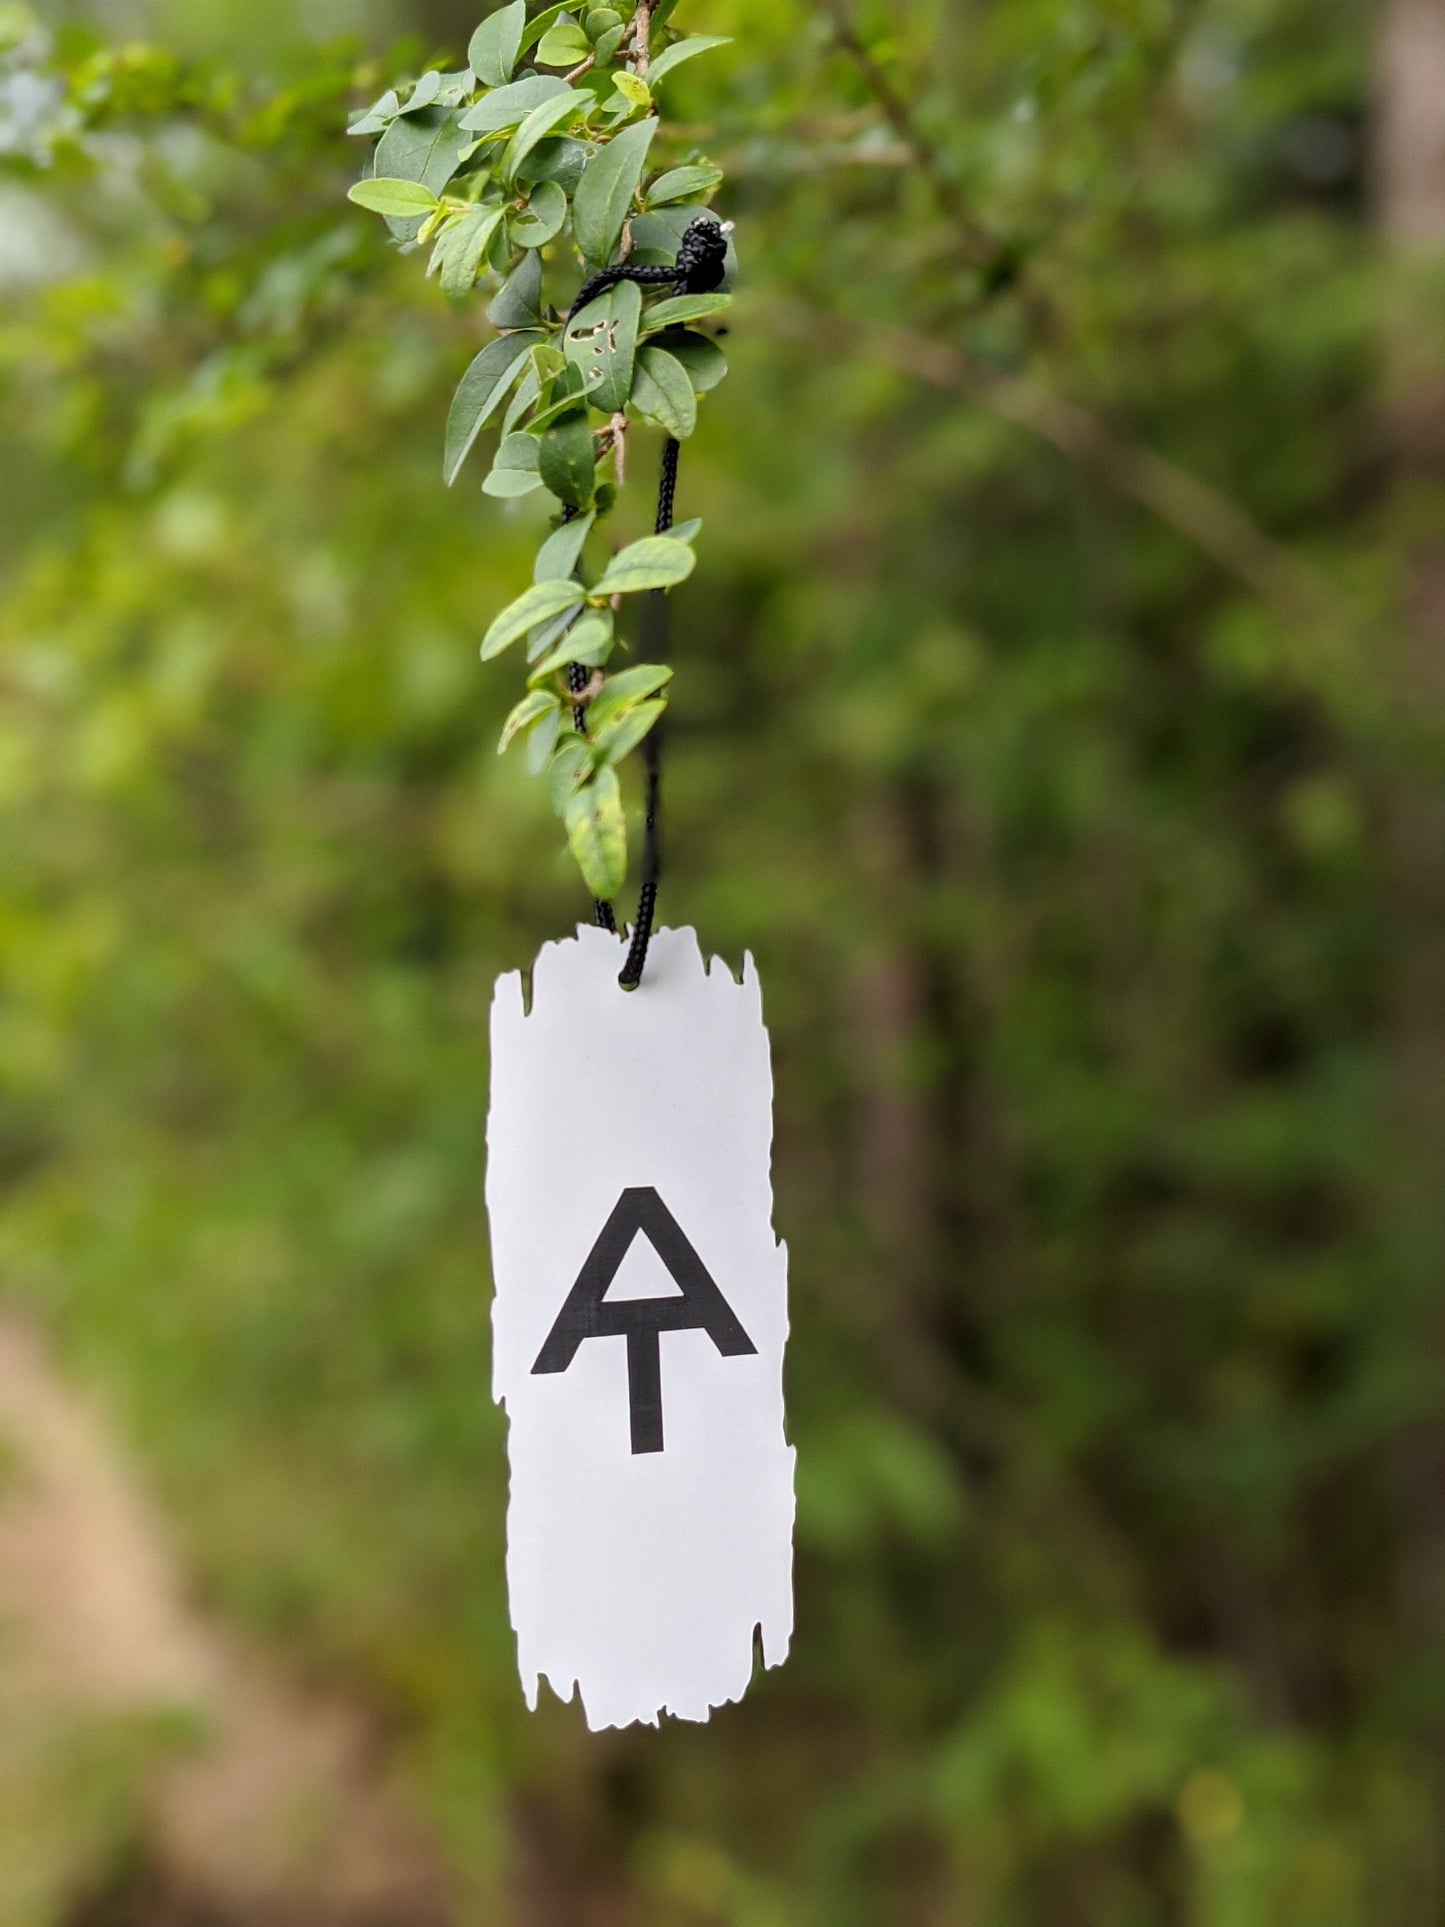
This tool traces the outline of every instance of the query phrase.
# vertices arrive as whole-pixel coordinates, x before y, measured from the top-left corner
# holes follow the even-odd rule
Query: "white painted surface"
[[[793,1452],[784,1437],[782,1367],[787,1328],[786,1251],[771,1231],[772,1077],[757,974],[748,958],[741,986],[717,959],[707,968],[692,930],[656,932],[641,989],[625,994],[615,983],[623,952],[614,936],[585,927],[572,939],[546,945],[534,965],[531,1010],[524,1014],[522,975],[502,976],[494,993],[487,1189],[494,1263],[494,1394],[509,1414],[508,1582],[524,1694],[534,1708],[541,1676],[566,1700],[578,1686],[591,1728],[657,1721],[663,1711],[696,1721],[745,1692],[753,1671],[756,1627],[767,1666],[785,1659],[792,1629]],[[724,1356],[702,1328],[660,1333],[663,1449],[632,1451],[627,1338],[609,1335],[583,1339],[567,1369],[540,1376],[532,1368],[622,1191],[652,1187],[678,1223],[756,1349],[750,1356]],[[676,1296],[666,1269],[641,1235],[618,1270],[605,1302]]]

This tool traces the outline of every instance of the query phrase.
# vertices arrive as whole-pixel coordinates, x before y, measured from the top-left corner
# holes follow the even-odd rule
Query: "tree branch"
[[[1012,278],[1012,253],[977,220],[962,189],[918,125],[908,101],[899,93],[857,32],[847,0],[822,0],[823,9],[833,24],[835,40],[854,62],[881,110],[921,175],[926,179],[940,207],[956,229],[966,259],[992,279]]]
[[[879,360],[938,389],[962,395],[978,406],[1038,437],[1164,522],[1295,626],[1338,628],[1338,605],[1329,584],[1268,535],[1225,496],[1183,468],[1138,443],[1084,407],[1056,395],[1021,376],[993,373],[951,346],[911,330],[788,304],[791,312],[812,331],[824,333],[833,347],[856,353],[861,346]]]
[[[634,70],[639,78],[645,79],[650,65],[650,39],[651,17],[658,0],[638,0],[630,31],[634,60]]]

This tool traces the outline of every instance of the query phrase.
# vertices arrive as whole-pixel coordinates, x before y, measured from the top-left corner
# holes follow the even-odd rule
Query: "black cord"
[[[627,956],[618,980],[624,991],[638,988],[644,970],[654,922],[661,860],[659,822],[663,740],[663,723],[660,717],[645,739],[645,836],[643,870],[638,905]],[[661,535],[673,526],[680,443],[670,436],[664,446],[655,531]],[[649,660],[663,661],[667,656],[669,613],[666,590],[654,590],[648,593],[644,614]]]
[[[721,286],[725,273],[727,231],[717,221],[699,216],[685,230],[672,266],[618,264],[599,269],[584,282],[567,315],[567,326],[598,295],[626,280],[642,286],[670,285],[675,295],[711,293]],[[627,991],[640,985],[652,935],[660,871],[660,801],[662,758],[662,721],[657,722],[645,740],[645,842],[638,908],[619,985]],[[670,436],[664,447],[655,528],[660,535],[673,526],[680,444]],[[644,639],[650,661],[665,660],[668,642],[668,608],[665,590],[650,591],[644,608]],[[572,662],[567,669],[567,687],[575,695],[585,689],[590,679],[586,666]],[[599,926],[616,932],[615,912],[609,903],[594,899],[594,915]],[[586,704],[574,704],[572,718],[580,734],[585,728]],[[577,509],[564,509],[563,522],[574,519]]]
[[[673,265],[636,265],[624,262],[597,270],[583,283],[567,315],[567,326],[598,295],[626,280],[642,286],[671,285],[674,295],[711,293],[720,287],[724,278],[728,242],[727,231],[718,221],[699,216],[685,229]]]

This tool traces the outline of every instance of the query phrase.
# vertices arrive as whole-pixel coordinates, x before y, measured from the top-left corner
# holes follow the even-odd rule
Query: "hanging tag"
[[[663,1711],[698,1721],[747,1689],[758,1635],[765,1666],[785,1659],[792,1629],[793,1450],[784,1439],[782,1369],[787,1326],[786,1251],[771,1230],[772,1079],[759,984],[750,958],[740,985],[717,959],[706,967],[693,930],[656,931],[640,989],[621,991],[616,937],[583,927],[574,939],[545,945],[533,970],[529,1011],[518,972],[499,979],[492,1008],[487,1190],[494,1264],[494,1394],[509,1416],[508,1585],[524,1693],[534,1709],[541,1676],[566,1700],[577,1686],[592,1729],[656,1721]]]

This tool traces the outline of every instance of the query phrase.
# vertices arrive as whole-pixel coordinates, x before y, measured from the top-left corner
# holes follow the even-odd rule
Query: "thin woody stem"
[[[1191,473],[1140,444],[1079,404],[1055,395],[1022,376],[993,374],[950,346],[904,328],[818,316],[814,318],[855,345],[860,324],[882,359],[934,386],[966,394],[976,404],[1040,438],[1169,525],[1297,627],[1339,628],[1339,608],[1328,584],[1263,531],[1234,503]],[[856,64],[883,114],[955,228],[968,258],[986,271],[1007,267],[1007,251],[979,225],[964,193],[918,125],[911,108],[859,36],[847,0],[822,0],[839,45]]]
[[[905,97],[899,93],[858,33],[847,0],[823,0],[823,9],[833,24],[835,40],[853,61],[915,167],[927,181],[937,202],[956,230],[967,259],[986,273],[998,273],[1009,265],[1009,251],[978,222],[963,191],[920,128]]]
[[[954,347],[913,330],[788,304],[788,314],[833,345],[865,353],[935,388],[956,393],[1045,442],[1168,525],[1296,627],[1308,629],[1320,643],[1328,630],[1341,627],[1341,611],[1330,585],[1254,523],[1237,505],[1194,474],[1152,451],[1083,406],[1055,394],[1023,376],[990,371]]]
[[[630,35],[633,49],[633,68],[639,78],[646,78],[650,63],[650,39],[651,17],[658,0],[638,0],[632,23]]]
[[[627,415],[624,410],[613,413],[608,426],[610,434],[614,468],[614,477],[619,487],[625,485]]]

